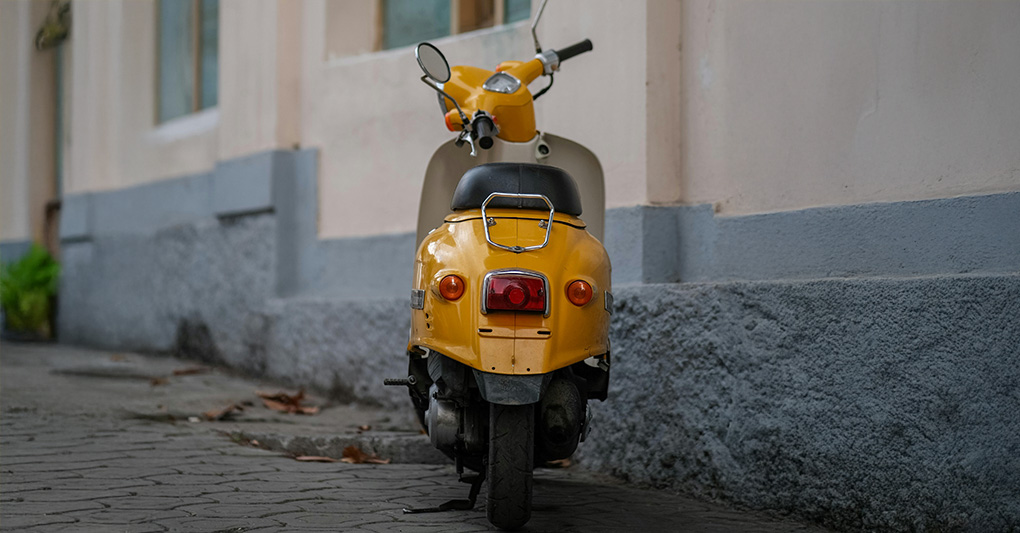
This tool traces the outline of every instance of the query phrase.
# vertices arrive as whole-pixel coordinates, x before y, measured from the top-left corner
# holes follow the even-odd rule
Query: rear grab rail
[[[487,242],[494,247],[515,253],[519,253],[541,249],[548,245],[552,228],[555,211],[552,203],[546,196],[538,194],[516,193],[492,192],[485,200],[482,204],[481,209],[485,237]],[[495,224],[495,220],[489,218],[486,214],[486,207],[495,198],[535,199],[544,201],[549,209],[549,216],[545,227],[546,231],[544,241],[539,245],[523,247],[517,245],[513,246],[508,246],[494,242],[490,235],[489,227]]]

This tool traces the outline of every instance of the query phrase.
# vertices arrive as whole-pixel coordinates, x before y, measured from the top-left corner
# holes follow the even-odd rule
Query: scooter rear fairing
[[[556,213],[548,247],[517,254],[493,247],[485,239],[483,221],[479,210],[468,210],[448,216],[442,225],[426,237],[419,248],[415,264],[414,288],[425,291],[424,309],[413,311],[410,347],[427,347],[480,371],[499,374],[534,375],[547,373],[608,351],[608,330],[609,312],[606,308],[606,293],[611,291],[609,258],[601,244],[585,230],[581,219],[560,213]],[[549,314],[499,311],[481,312],[482,281],[488,272],[510,269],[539,273],[548,279],[550,300]],[[521,246],[541,244],[547,231],[540,225],[545,217],[542,212],[516,209],[490,209],[486,214],[496,222],[489,228],[492,241]],[[581,308],[571,304],[566,297],[566,287],[577,278],[588,282],[594,289],[593,299]],[[444,300],[438,289],[439,281],[448,274],[456,274],[466,281],[465,293],[455,301]]]

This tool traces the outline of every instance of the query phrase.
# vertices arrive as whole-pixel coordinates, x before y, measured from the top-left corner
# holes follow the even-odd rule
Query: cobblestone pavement
[[[220,373],[169,378],[165,384],[152,385],[147,379],[190,364],[168,358],[122,355],[53,346],[0,345],[0,530],[102,532],[202,531],[416,531],[416,532],[469,532],[491,530],[484,515],[484,493],[473,511],[404,515],[401,509],[465,497],[468,486],[457,481],[453,468],[447,465],[302,463],[276,452],[240,445],[225,435],[219,422],[190,422],[168,413],[180,413],[202,404],[208,409],[259,388],[255,383]],[[822,531],[813,527],[650,490],[636,489],[576,468],[536,471],[534,513],[526,531],[611,531],[729,532]],[[270,417],[267,410],[254,406],[246,411],[266,412],[249,421],[299,429],[331,422],[340,431],[351,430],[335,420],[341,414],[350,425],[386,424],[390,415],[369,409],[335,406],[291,426]]]

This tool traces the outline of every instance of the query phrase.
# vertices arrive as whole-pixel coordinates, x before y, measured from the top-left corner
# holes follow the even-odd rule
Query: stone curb
[[[352,445],[369,454],[374,454],[383,459],[389,459],[392,464],[452,464],[452,460],[448,458],[432,446],[427,436],[422,434],[398,432],[376,432],[361,434],[317,435],[293,435],[236,430],[226,432],[229,437],[236,442],[296,456],[321,456],[342,459],[344,448]]]

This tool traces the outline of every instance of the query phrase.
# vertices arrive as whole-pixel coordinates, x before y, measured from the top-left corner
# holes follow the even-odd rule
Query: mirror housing
[[[416,46],[415,53],[417,61],[426,76],[439,83],[445,83],[450,80],[451,74],[451,69],[445,57],[440,50],[430,43],[423,42]]]

